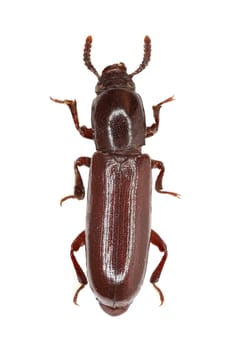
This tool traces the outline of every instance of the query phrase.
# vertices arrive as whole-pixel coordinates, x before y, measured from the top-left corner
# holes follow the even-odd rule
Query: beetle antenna
[[[132,73],[128,75],[132,78],[135,75],[139,73],[145,69],[148,64],[150,60],[151,54],[151,38],[150,40],[149,36],[145,36],[144,41],[144,55],[142,63],[139,66],[133,73]]]
[[[89,70],[90,70],[96,75],[99,80],[100,76],[97,71],[93,65],[91,61],[91,52],[92,40],[92,36],[88,36],[86,39],[85,45],[84,48],[84,52],[83,57],[85,64]]]

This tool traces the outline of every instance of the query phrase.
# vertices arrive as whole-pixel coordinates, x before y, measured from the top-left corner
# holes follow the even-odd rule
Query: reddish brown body
[[[98,152],[92,157],[90,172],[88,195],[86,234],[86,242],[88,281],[103,309],[110,308],[110,312],[118,313],[126,309],[133,300],[143,281],[146,267],[150,237],[150,207],[151,185],[151,164],[150,159],[147,155],[121,156],[114,156]]]
[[[86,65],[98,78],[96,89],[97,96],[94,100],[92,106],[92,128],[80,127],[76,106],[76,101],[52,99],[56,102],[67,104],[71,111],[75,125],[81,135],[94,140],[97,151],[91,159],[87,157],[80,157],[74,162],[75,180],[74,194],[63,198],[61,202],[69,198],[84,199],[85,192],[81,176],[78,167],[84,165],[90,167],[87,203],[86,229],[73,242],[71,248],[71,257],[78,279],[81,284],[75,295],[74,299],[75,303],[79,292],[87,283],[87,279],[74,254],[82,245],[86,246],[87,273],[89,284],[104,311],[113,316],[119,315],[126,311],[137,294],[143,282],[147,264],[149,247],[150,243],[155,244],[163,254],[161,261],[152,274],[150,281],[160,294],[161,304],[164,299],[161,291],[156,285],[167,257],[167,250],[166,245],[157,233],[150,228],[151,203],[151,169],[157,167],[160,171],[155,184],[157,192],[180,196],[173,192],[162,191],[162,181],[164,173],[164,166],[162,162],[150,159],[148,155],[141,153],[141,148],[145,143],[145,138],[153,135],[158,130],[159,122],[159,112],[162,104],[174,100],[170,97],[153,108],[155,123],[146,128],[144,109],[141,98],[136,92],[132,77],[144,69],[149,62],[151,49],[150,39],[145,36],[144,57],[142,63],[132,74],[128,74],[123,63],[116,64],[106,67],[100,76],[90,61],[91,37],[87,37],[84,51],[84,60]]]

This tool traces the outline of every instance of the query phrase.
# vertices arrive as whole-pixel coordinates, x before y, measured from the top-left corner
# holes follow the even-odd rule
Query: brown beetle
[[[157,132],[159,125],[159,113],[162,105],[173,100],[173,96],[167,99],[153,107],[154,123],[146,128],[144,108],[141,98],[135,91],[135,85],[132,78],[146,67],[150,59],[151,51],[151,41],[147,35],[144,39],[144,58],[137,70],[130,74],[127,73],[126,66],[122,63],[110,65],[104,69],[100,76],[92,64],[90,57],[92,37],[88,36],[86,40],[84,51],[84,61],[86,65],[98,78],[96,89],[97,96],[94,100],[92,106],[92,128],[80,127],[76,105],[76,101],[52,99],[53,101],[66,104],[70,109],[75,126],[82,136],[94,140],[97,149],[92,158],[80,157],[74,162],[75,180],[74,194],[63,198],[60,203],[69,198],[84,199],[85,192],[79,168],[84,165],[90,167],[87,201],[86,229],[73,241],[71,248],[71,257],[78,279],[81,284],[74,297],[75,303],[79,292],[87,283],[87,279],[74,254],[82,245],[86,246],[87,273],[90,286],[104,311],[113,316],[119,315],[126,311],[137,294],[143,282],[147,264],[149,247],[150,243],[156,245],[163,254],[162,259],[152,274],[150,281],[160,294],[161,304],[164,299],[162,292],[156,285],[165,263],[167,256],[167,248],[165,243],[155,231],[151,230],[150,224],[151,206],[151,169],[156,168],[160,171],[155,184],[156,191],[179,197],[176,193],[161,190],[165,167],[161,161],[151,160],[149,156],[141,153],[141,148],[145,143],[145,138],[153,135]]]

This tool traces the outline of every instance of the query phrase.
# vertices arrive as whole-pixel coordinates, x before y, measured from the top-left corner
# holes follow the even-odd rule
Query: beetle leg
[[[88,157],[79,157],[74,163],[75,182],[74,191],[74,193],[75,194],[66,196],[60,200],[60,205],[62,205],[62,203],[68,199],[73,198],[75,198],[79,200],[83,199],[85,195],[85,190],[80,172],[79,171],[78,167],[84,165],[88,167],[90,167],[90,165],[91,159]]]
[[[86,138],[93,139],[93,130],[92,128],[88,128],[85,126],[81,126],[80,128],[79,121],[76,100],[61,100],[50,97],[51,100],[57,103],[66,104],[69,108],[71,112],[74,123],[77,130],[79,131],[80,135]]]
[[[170,97],[156,105],[152,107],[153,109],[153,114],[155,121],[152,125],[146,128],[146,137],[148,137],[152,136],[158,131],[160,119],[159,113],[160,113],[161,106],[165,103],[170,102],[174,100],[174,96],[173,96],[171,97]]]
[[[162,257],[160,262],[156,268],[153,272],[151,276],[150,281],[158,292],[160,297],[161,305],[163,304],[164,300],[164,296],[162,292],[156,285],[159,279],[165,263],[168,255],[167,248],[166,244],[165,243],[162,239],[155,231],[151,230],[151,234],[150,241],[152,244],[157,246],[160,251],[164,253],[164,254]]]
[[[85,231],[82,231],[76,238],[73,242],[71,246],[70,256],[73,263],[74,269],[75,269],[78,280],[81,284],[81,285],[77,290],[74,296],[73,301],[74,303],[78,305],[77,302],[78,295],[82,288],[83,289],[87,283],[87,279],[86,276],[83,271],[76,259],[74,252],[77,252],[80,248],[81,247],[85,245]]]
[[[155,185],[155,190],[160,193],[173,195],[174,196],[180,198],[180,195],[174,192],[167,191],[163,191],[162,188],[163,188],[162,183],[165,170],[164,164],[160,161],[155,160],[151,160],[151,165],[152,169],[155,168],[159,169],[160,171],[156,180]]]

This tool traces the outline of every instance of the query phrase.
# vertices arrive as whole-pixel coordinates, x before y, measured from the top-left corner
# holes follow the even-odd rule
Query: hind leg
[[[74,296],[73,301],[76,305],[79,292],[84,288],[87,283],[87,278],[79,264],[74,254],[76,252],[83,246],[85,245],[85,231],[82,231],[76,238],[73,242],[71,246],[70,256],[73,263],[74,269],[75,269],[78,280],[81,284],[81,285],[76,292]]]
[[[162,239],[155,231],[151,230],[151,236],[150,241],[152,244],[157,246],[160,251],[164,253],[158,265],[151,275],[150,281],[154,287],[158,292],[160,296],[161,305],[163,304],[164,300],[164,296],[162,292],[156,285],[159,279],[165,263],[168,255],[167,248],[167,247],[165,243]]]

